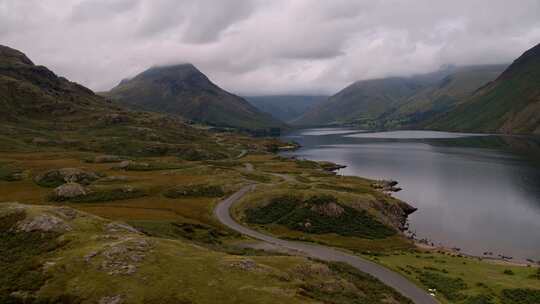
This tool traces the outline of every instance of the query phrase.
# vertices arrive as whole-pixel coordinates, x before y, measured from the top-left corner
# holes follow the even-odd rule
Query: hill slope
[[[368,124],[390,109],[396,107],[402,102],[417,92],[422,87],[418,83],[406,78],[386,78],[371,80],[361,81],[354,83],[331,97],[326,101],[316,106],[299,118],[292,122],[297,125],[320,125],[342,123],[353,123],[361,125]]]
[[[228,152],[227,148],[216,143],[214,138],[207,132],[190,127],[181,118],[155,113],[133,111],[114,104],[84,87],[58,76],[44,66],[37,66],[21,52],[4,46],[0,46],[0,151],[27,151],[65,149],[101,152],[124,155],[154,156],[169,155],[184,155],[203,154],[207,157],[213,158]]]
[[[409,77],[399,77],[360,81],[355,83],[339,92],[320,105],[313,108],[300,118],[294,121],[295,124],[306,125],[320,125],[340,123],[351,123],[368,129],[391,129],[409,127],[415,127],[419,123],[441,113],[448,111],[464,100],[477,89],[497,77],[503,70],[506,65],[485,65],[481,66],[448,67],[432,73],[416,75]]]
[[[484,85],[495,79],[503,72],[507,65],[481,65],[475,66],[456,67],[445,77],[421,90],[397,108],[389,112],[386,116],[381,118],[381,124],[385,129],[416,127],[420,123],[452,109],[465,100],[477,90]]]
[[[207,77],[191,64],[182,64],[178,65],[150,68],[132,79],[124,80],[117,86],[110,91],[104,94],[120,103],[134,108],[166,113],[177,114],[196,121],[219,126],[253,129],[275,127],[284,127],[282,123],[267,114],[262,113],[242,98],[225,91],[210,81]]]
[[[289,122],[301,116],[311,108],[317,104],[325,100],[328,96],[314,96],[292,95],[271,95],[267,96],[251,96],[246,98],[249,102],[260,110],[269,114],[278,119],[285,122]]]
[[[520,133],[540,133],[540,43],[526,52],[516,60],[493,82],[477,91],[472,97],[452,111],[426,125],[429,128],[462,131],[489,132]]]

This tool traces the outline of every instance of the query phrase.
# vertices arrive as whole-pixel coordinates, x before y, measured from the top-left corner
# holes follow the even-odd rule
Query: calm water
[[[331,161],[349,166],[339,174],[363,176],[378,179],[397,179],[404,190],[393,195],[420,209],[410,216],[411,230],[416,231],[418,238],[427,238],[438,244],[459,248],[468,253],[480,255],[487,251],[520,259],[540,260],[540,164],[531,155],[540,156],[537,139],[425,131],[403,131],[367,133],[352,129],[327,128],[302,130],[284,136],[284,140],[294,140],[304,147],[291,153],[302,158]]]

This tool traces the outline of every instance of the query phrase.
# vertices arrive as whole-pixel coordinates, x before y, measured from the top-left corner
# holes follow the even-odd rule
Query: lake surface
[[[461,248],[465,253],[481,255],[485,252],[493,252],[495,256],[501,254],[522,260],[527,259],[540,260],[540,165],[535,156],[540,156],[540,140],[533,138],[492,136],[488,135],[422,131],[401,131],[370,133],[352,129],[327,128],[300,130],[283,136],[283,140],[293,140],[304,146],[299,150],[287,153],[301,158],[330,161],[348,166],[338,174],[362,176],[377,179],[397,179],[403,189],[393,195],[420,209],[409,217],[411,230],[416,232],[418,238],[428,238],[438,245]]]

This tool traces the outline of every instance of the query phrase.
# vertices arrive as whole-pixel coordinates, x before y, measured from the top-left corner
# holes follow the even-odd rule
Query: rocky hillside
[[[183,155],[183,157],[201,157],[206,158],[227,157],[228,153],[236,155],[239,151],[229,151],[225,145],[218,145],[210,134],[205,131],[196,129],[188,125],[179,116],[134,111],[113,103],[82,86],[57,75],[45,67],[36,65],[21,52],[4,46],[0,46],[0,151],[27,151],[64,149],[102,152],[121,155],[157,156],[166,155]]]
[[[495,81],[481,88],[471,97],[461,104],[454,110],[445,115],[431,121],[425,127],[444,130],[485,132],[520,133],[540,133],[540,44],[527,51],[510,65]]]
[[[173,66],[153,67],[143,72],[131,79],[124,80],[117,86],[110,91],[104,94],[119,103],[133,108],[180,115],[195,121],[223,127],[233,127],[245,129],[253,129],[281,127],[285,125],[267,114],[261,112],[242,98],[225,91],[210,81],[207,77],[191,64],[182,64]]]
[[[325,264],[300,257],[281,255],[238,256],[208,249],[183,240],[175,240],[150,237],[121,222],[114,222],[67,207],[33,206],[14,203],[1,203],[0,208],[0,289],[0,303],[97,303],[104,304],[137,303],[322,303],[339,292],[343,298],[358,299],[381,302],[406,303],[410,302],[372,278],[339,264]],[[319,289],[324,284],[325,288]]]

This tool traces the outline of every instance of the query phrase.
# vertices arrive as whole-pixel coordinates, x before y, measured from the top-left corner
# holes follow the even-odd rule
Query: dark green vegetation
[[[482,66],[449,67],[433,73],[412,76],[407,78],[398,77],[359,81],[342,90],[324,102],[316,106],[293,123],[300,125],[352,124],[363,128],[374,129],[414,128],[420,123],[428,120],[452,109],[467,98],[480,87],[497,77],[504,69],[505,65],[486,65]]]
[[[531,304],[540,303],[540,290],[537,290],[520,288],[518,289],[507,289],[502,291],[502,297],[503,303],[508,304]]]
[[[260,129],[285,126],[281,122],[273,118],[268,114],[262,113],[242,98],[226,92],[210,81],[207,77],[191,64],[182,64],[171,66],[150,68],[131,79],[125,80],[105,95],[120,103],[134,108],[179,115],[198,122],[224,127],[232,127],[246,129]]]
[[[247,100],[261,111],[271,114],[274,117],[282,121],[294,123],[294,120],[298,118],[310,109],[319,103],[325,100],[328,96],[314,96],[292,95],[269,95],[267,96],[256,96],[246,97]]]
[[[222,187],[218,185],[198,184],[194,184],[190,185],[185,185],[179,186],[169,189],[165,191],[164,196],[168,198],[193,197],[221,197],[225,195],[225,193]]]
[[[0,303],[75,303],[75,299],[65,295],[54,299],[47,298],[38,300],[31,296],[23,301],[18,297],[11,295],[15,292],[20,294],[25,293],[31,293],[40,289],[49,277],[41,271],[42,266],[40,260],[49,255],[49,253],[60,248],[66,244],[57,241],[58,234],[51,232],[44,233],[36,232],[27,233],[14,231],[15,225],[26,217],[23,210],[0,214],[0,274]]]
[[[90,190],[87,194],[74,197],[70,198],[60,197],[53,194],[49,196],[48,200],[55,202],[65,202],[67,201],[73,203],[91,203],[106,202],[131,199],[143,197],[147,195],[145,191],[139,189],[125,188],[114,188],[110,189],[96,189]]]
[[[469,257],[446,251],[426,251],[412,250],[408,252],[396,252],[392,254],[383,254],[373,257],[383,264],[400,272],[419,284],[431,289],[435,289],[434,293],[442,303],[463,304],[504,304],[513,303],[508,299],[512,297],[526,299],[534,299],[534,295],[540,292],[538,281],[532,275],[538,272],[537,268],[501,264],[495,262],[483,261],[475,257]],[[537,303],[533,302],[516,302],[519,303]]]
[[[540,44],[527,51],[510,65],[496,80],[481,88],[470,98],[461,104],[454,110],[426,125],[425,127],[446,130],[515,133],[540,133]]]
[[[317,278],[317,273],[308,273],[304,274],[318,279],[311,283],[302,286],[302,294],[315,300],[330,304],[357,304],[384,303],[386,302],[393,303],[391,299],[397,303],[403,304],[412,303],[409,299],[405,298],[391,289],[381,286],[376,279],[357,270],[346,264],[340,263],[327,263],[328,270],[337,274],[344,280],[348,281],[351,284],[344,288],[336,282],[329,282]],[[358,296],[358,291],[360,291],[361,296]]]
[[[14,165],[10,164],[0,163],[0,181],[16,181],[21,179],[22,170]]]
[[[269,203],[263,207],[246,209],[246,218],[247,222],[260,225],[271,224],[283,225],[291,229],[316,234],[322,234],[333,233],[344,236],[356,236],[371,239],[385,238],[393,235],[397,232],[376,220],[365,211],[360,211],[345,205],[338,203],[335,197],[327,195],[313,196],[305,200],[292,196],[284,196],[271,199]]]
[[[466,297],[459,293],[468,287],[461,278],[453,278],[449,276],[435,272],[431,271],[421,271],[419,274],[419,279],[424,285],[429,287],[435,289],[446,297],[447,300],[454,301],[462,300]]]

